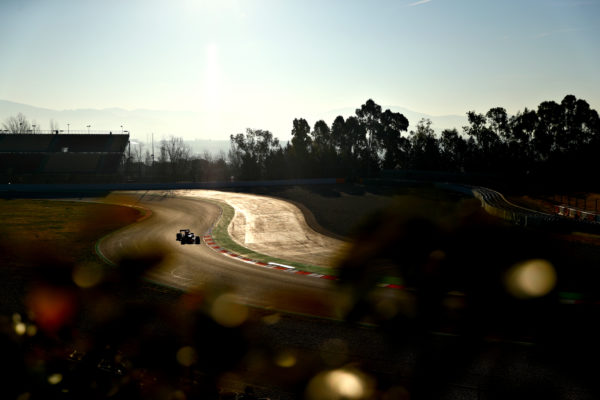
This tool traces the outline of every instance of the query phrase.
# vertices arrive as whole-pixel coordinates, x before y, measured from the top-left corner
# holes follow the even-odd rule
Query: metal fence
[[[7,130],[0,129],[0,134],[127,134],[131,133],[127,130],[121,130],[120,128],[115,130],[87,130],[89,129],[81,130],[68,129],[66,130],[62,129],[56,130],[45,130],[33,129],[25,130],[21,132],[14,132]]]

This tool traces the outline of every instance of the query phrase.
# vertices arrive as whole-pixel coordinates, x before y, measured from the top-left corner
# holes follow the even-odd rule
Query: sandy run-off
[[[345,242],[318,233],[309,227],[300,209],[294,205],[286,201],[265,196],[228,192],[205,190],[183,190],[176,192],[177,196],[203,198],[224,202],[234,208],[235,214],[228,228],[230,236],[239,244],[256,252],[281,259],[319,266],[334,267],[343,249]]]

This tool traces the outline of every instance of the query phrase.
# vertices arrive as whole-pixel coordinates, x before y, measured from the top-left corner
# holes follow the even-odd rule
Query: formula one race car
[[[190,229],[182,229],[177,233],[176,240],[181,242],[182,245],[187,244],[200,244],[200,236],[196,236],[193,232],[190,232]]]

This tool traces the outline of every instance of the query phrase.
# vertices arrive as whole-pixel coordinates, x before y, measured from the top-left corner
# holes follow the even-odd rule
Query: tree
[[[525,108],[523,112],[518,112],[515,116],[511,117],[509,124],[510,124],[510,128],[511,136],[510,140],[515,142],[522,146],[529,148],[533,139],[534,133],[539,120],[535,111]]]
[[[473,139],[471,150],[471,166],[480,171],[492,171],[500,167],[499,162],[505,152],[502,146],[502,142],[496,132],[488,123],[486,115],[480,114],[470,110],[467,114],[469,126],[463,127],[465,133]],[[492,119],[496,116],[494,112],[491,113]]]
[[[331,130],[325,121],[320,120],[315,123],[312,134],[313,139],[312,144],[312,157],[314,161],[313,169],[315,170],[314,175],[317,176],[337,176],[340,172],[336,148],[333,141]]]
[[[308,123],[305,119],[301,118],[299,119],[294,119],[293,124],[293,128],[291,132],[292,136],[292,146],[297,153],[308,153],[311,145],[312,140],[310,136],[310,127]]]
[[[539,162],[547,161],[551,153],[555,151],[557,147],[555,143],[556,138],[559,134],[561,129],[561,115],[562,113],[560,105],[553,101],[544,101],[538,106],[537,115],[539,120],[534,132],[533,143],[534,154]]]
[[[190,147],[186,145],[181,137],[176,137],[172,136],[168,139],[163,139],[160,143],[160,148],[161,160],[169,164],[171,172],[171,177],[174,179],[182,179],[187,176],[188,164],[190,159],[191,151]]]
[[[134,142],[130,141],[130,146],[134,145],[131,149],[132,158],[132,162],[141,166],[145,163],[145,160],[144,143],[140,142]]]
[[[409,122],[403,114],[387,110],[381,114],[381,129],[379,130],[377,139],[383,152],[383,168],[392,169],[392,168],[401,167],[406,165],[410,148],[410,143],[408,139],[402,136],[402,132],[406,132],[408,128]]]
[[[349,145],[350,154],[354,162],[360,161],[360,160],[368,151],[367,133],[364,125],[360,123],[360,121],[357,117],[351,116],[345,122],[345,126],[347,145]]]
[[[367,145],[371,153],[377,153],[378,147],[377,139],[380,135],[381,125],[381,106],[377,105],[372,99],[368,99],[360,108],[355,111],[357,117],[359,121],[364,127],[367,138]]]
[[[506,143],[507,147],[506,155],[511,159],[509,166],[513,173],[523,174],[527,174],[533,171],[536,163],[536,156],[534,153],[532,141],[533,141],[534,133],[539,122],[536,112],[525,108],[523,112],[519,112],[514,116],[509,119],[509,129],[510,135]]]
[[[562,133],[557,139],[564,150],[571,152],[577,152],[583,149],[583,147],[590,143],[594,135],[598,133],[598,115],[596,111],[591,109],[589,105],[586,101],[579,99],[572,95],[567,95],[561,103],[564,125]]]
[[[322,149],[333,148],[333,143],[332,138],[331,131],[329,127],[325,121],[320,120],[315,123],[312,133],[312,142],[314,147]]]
[[[293,128],[291,132],[292,136],[291,144],[287,150],[292,176],[296,178],[303,178],[311,175],[311,155],[310,153],[312,142],[310,135],[310,127],[308,123],[305,119],[301,118],[293,120]]]
[[[440,164],[440,158],[438,142],[435,136],[435,132],[431,127],[432,122],[428,119],[421,119],[416,126],[416,130],[410,132],[410,152],[411,167],[415,169],[434,170],[438,169]]]
[[[352,116],[345,120],[343,116],[337,116],[332,124],[331,131],[331,141],[336,151],[339,160],[338,165],[338,169],[339,173],[353,175],[357,174],[360,168],[361,156],[367,147],[366,144],[366,132],[364,127],[359,121],[357,117]]]
[[[338,153],[343,155],[347,155],[351,154],[352,145],[349,139],[347,130],[346,126],[346,122],[343,116],[337,116],[332,124],[331,131],[331,139],[332,143],[335,147]]]
[[[356,115],[366,134],[366,145],[361,150],[361,162],[369,175],[379,170],[380,165],[380,152],[382,147],[380,141],[382,127],[381,120],[381,106],[377,105],[371,98],[364,104],[355,111]]]
[[[22,113],[18,113],[17,116],[11,116],[7,118],[3,124],[3,129],[9,133],[19,134],[26,133],[30,132],[32,128],[28,120]]]
[[[456,129],[445,129],[442,133],[439,142],[439,149],[441,157],[441,168],[448,171],[463,171],[464,169],[465,159],[467,152],[468,145],[464,138],[461,137]]]
[[[230,135],[231,147],[229,153],[229,157],[233,168],[240,179],[260,179],[266,177],[266,162],[267,158],[271,153],[280,147],[278,139],[273,137],[271,132],[263,130],[253,130],[248,128],[245,135],[241,133],[235,135]]]
[[[488,124],[489,130],[493,132],[499,139],[507,143],[510,139],[510,132],[507,113],[505,109],[501,107],[496,107],[491,109],[486,113],[486,117]]]

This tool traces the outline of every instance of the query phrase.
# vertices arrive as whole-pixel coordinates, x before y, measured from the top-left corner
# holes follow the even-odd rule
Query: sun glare
[[[218,56],[218,47],[216,43],[211,43],[206,46],[205,51],[203,90],[203,106],[205,110],[215,111],[219,109],[219,94],[220,72]]]

